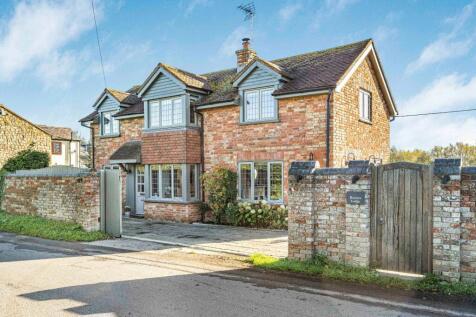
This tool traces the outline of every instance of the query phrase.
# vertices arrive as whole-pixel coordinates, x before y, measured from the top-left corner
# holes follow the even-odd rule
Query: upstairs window
[[[277,111],[276,102],[273,96],[272,97],[273,88],[265,88],[261,89],[246,91],[244,93],[244,103],[243,112],[244,110],[243,121],[246,122],[252,122],[267,121],[277,119]]]
[[[359,95],[359,105],[360,119],[364,121],[371,122],[372,112],[371,98],[371,94],[368,92],[364,90],[360,90]]]
[[[119,133],[119,121],[115,118],[113,116],[115,112],[103,112],[101,116],[102,131],[102,135],[118,135]]]
[[[172,98],[159,100],[150,102],[149,107],[149,128],[160,128],[165,127],[178,126],[183,125],[183,105],[182,98],[180,97],[178,98]]]
[[[52,154],[57,155],[61,155],[62,153],[62,143],[60,142],[53,141],[52,144]]]

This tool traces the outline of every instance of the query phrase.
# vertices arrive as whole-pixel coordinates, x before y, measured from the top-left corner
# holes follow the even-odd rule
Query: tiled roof
[[[142,142],[138,141],[131,141],[125,143],[111,155],[110,160],[113,161],[134,161],[138,163],[141,161],[141,148]]]
[[[44,125],[39,125],[37,126],[49,133],[52,137],[52,139],[65,140],[79,140],[79,139],[72,130],[72,129],[65,127],[56,127]]]
[[[96,109],[95,111],[94,111],[85,117],[79,120],[79,122],[83,122],[81,123],[93,121],[97,118],[98,112]]]
[[[161,63],[160,66],[161,66],[186,85],[186,86],[205,90],[209,91],[211,90],[206,77],[201,76],[176,68],[172,66]]]
[[[127,116],[131,115],[142,114],[144,113],[144,103],[141,101],[131,106],[120,111],[113,116],[115,117]]]

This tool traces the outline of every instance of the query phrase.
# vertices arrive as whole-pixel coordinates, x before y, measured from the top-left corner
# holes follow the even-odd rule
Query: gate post
[[[433,192],[433,272],[445,279],[451,281],[460,281],[460,260],[461,216],[461,159],[436,159],[434,163]]]

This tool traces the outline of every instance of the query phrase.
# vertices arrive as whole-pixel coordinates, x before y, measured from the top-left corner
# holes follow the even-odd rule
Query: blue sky
[[[417,1],[323,0],[265,1],[255,0],[257,11],[252,38],[252,46],[262,58],[271,59],[322,49],[356,41],[370,37],[374,39],[393,93],[401,114],[476,107],[476,1]],[[77,120],[91,112],[93,103],[104,87],[100,69],[90,0],[51,0],[29,1],[0,1],[0,102],[34,122],[39,123],[73,127],[87,137],[88,131],[80,128]],[[143,81],[158,62],[164,62],[193,72],[200,73],[232,67],[235,63],[234,51],[240,47],[240,38],[250,35],[249,24],[244,22],[237,6],[248,1],[201,0],[159,1],[134,0],[120,1],[95,0],[108,87],[124,90]],[[392,144],[401,148],[429,147],[462,141],[476,144],[476,112],[462,114],[398,119],[392,125]]]

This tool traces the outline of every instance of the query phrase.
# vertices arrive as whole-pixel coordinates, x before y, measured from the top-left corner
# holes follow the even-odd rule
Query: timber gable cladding
[[[164,64],[158,64],[141,86],[135,86],[118,98],[128,99],[127,95],[135,96],[134,103],[116,102],[117,115],[120,123],[120,135],[107,138],[95,138],[95,160],[97,169],[108,163],[111,155],[123,144],[130,141],[141,141],[141,164],[146,164],[146,186],[150,186],[147,165],[160,164],[201,164],[203,170],[208,170],[217,165],[225,165],[236,171],[240,162],[280,162],[283,166],[283,203],[287,201],[288,169],[292,161],[313,159],[319,161],[321,166],[343,166],[350,155],[357,159],[380,158],[385,162],[389,154],[389,119],[397,113],[395,108],[385,80],[371,40],[367,40],[332,49],[269,61],[251,54],[248,63],[233,69],[198,75]],[[360,121],[358,97],[360,88],[372,94],[372,123]],[[91,114],[81,121],[86,122],[101,123],[101,110],[109,109],[104,105]],[[170,109],[170,103],[174,104],[181,101],[181,113]],[[256,116],[246,116],[247,107],[256,112]],[[159,210],[149,205],[154,202],[148,202],[148,210]],[[249,42],[240,52],[249,49]],[[329,151],[329,162],[326,158]]]

